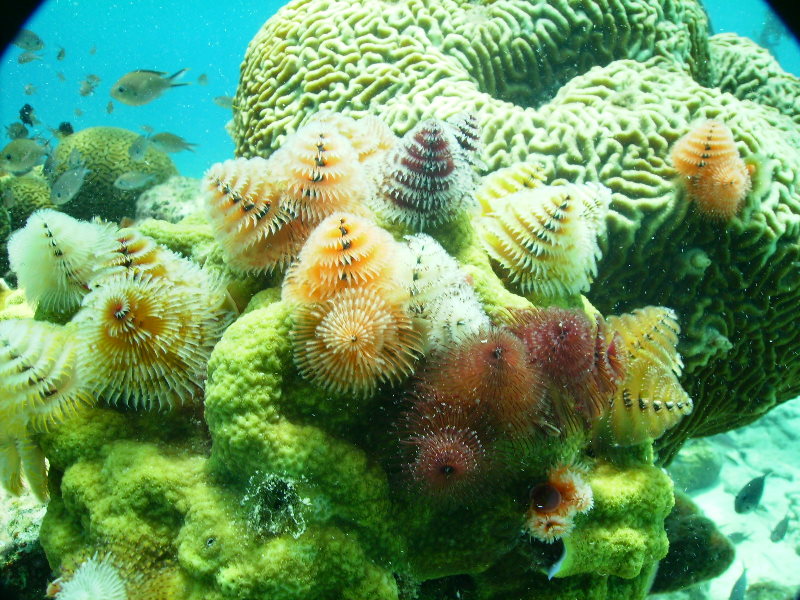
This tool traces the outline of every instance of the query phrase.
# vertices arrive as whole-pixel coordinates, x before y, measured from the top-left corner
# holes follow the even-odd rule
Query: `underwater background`
[[[197,145],[194,150],[169,154],[181,176],[200,178],[214,164],[234,157],[235,144],[226,128],[233,112],[214,99],[235,96],[240,69],[247,46],[267,19],[285,3],[243,0],[223,9],[218,2],[164,3],[153,0],[108,3],[55,0],[45,3],[26,26],[45,40],[42,59],[19,65],[17,58],[24,50],[10,45],[0,58],[0,131],[19,118],[19,108],[30,103],[43,125],[42,133],[67,121],[77,130],[95,126],[122,127],[141,134],[145,125],[159,132],[171,132]],[[783,404],[751,425],[722,434],[688,442],[668,469],[677,489],[685,491],[717,528],[710,537],[721,532],[728,540],[717,540],[721,556],[735,547],[737,556],[723,574],[689,589],[657,597],[672,600],[796,600],[800,583],[800,464],[800,407],[796,400]],[[800,76],[800,46],[760,0],[703,1],[709,14],[712,33],[735,32],[769,49],[786,72]],[[129,106],[110,99],[109,88],[124,74],[135,69],[154,69],[171,74],[183,69],[189,69],[178,81],[191,84],[173,89],[145,106]],[[42,508],[30,496],[21,505],[3,515],[0,546],[41,519]],[[757,509],[742,515],[735,509],[734,499],[753,479],[769,471]],[[692,514],[687,523],[671,524],[690,546],[714,527]],[[94,92],[81,97],[80,86],[90,74],[101,79]],[[197,572],[212,572],[214,559],[197,551]],[[689,547],[684,554],[702,563],[709,548],[698,545],[694,555]],[[749,590],[738,595],[735,584],[746,569]],[[69,442],[60,441],[62,456],[70,456]],[[170,236],[153,228],[147,232],[155,238]],[[442,592],[441,598],[461,598],[450,590]],[[260,482],[260,492],[273,482]],[[63,59],[56,58],[60,47],[65,51]],[[200,520],[196,527],[214,526]],[[204,74],[208,83],[197,82]],[[293,526],[302,527],[288,515]]]

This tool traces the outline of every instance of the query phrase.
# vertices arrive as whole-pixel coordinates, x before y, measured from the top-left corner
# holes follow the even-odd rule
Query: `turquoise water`
[[[189,3],[165,3],[154,0],[103,2],[50,0],[43,5],[26,26],[40,35],[46,43],[42,60],[20,65],[16,59],[24,50],[11,46],[0,59],[0,125],[4,126],[18,119],[18,110],[25,103],[31,104],[42,122],[53,129],[64,121],[71,122],[76,130],[92,126],[114,126],[137,130],[144,125],[179,135],[198,145],[194,153],[184,152],[171,155],[181,174],[198,178],[210,164],[233,156],[233,143],[224,129],[231,112],[216,105],[212,98],[235,95],[240,65],[246,46],[260,27],[283,3],[274,1],[240,0],[230,9],[222,9],[219,3],[206,0]],[[110,86],[124,74],[135,69],[149,69],[173,73],[183,68],[190,69],[181,80],[192,85],[171,90],[162,97],[144,106],[127,106],[115,101],[113,113],[107,114]],[[714,33],[733,31],[758,41],[769,10],[764,0],[707,0]],[[780,38],[774,52],[787,71],[800,75],[800,47],[789,34]],[[79,95],[80,84],[90,73],[99,76],[102,80],[93,95],[83,97]],[[199,86],[196,82],[201,73],[208,75],[208,86]],[[55,60],[60,46],[66,50],[66,57],[61,61]],[[24,89],[31,83],[36,89],[35,93],[26,96]],[[59,71],[67,78],[65,82],[58,78]]]
[[[165,3],[154,0],[123,1],[115,3],[60,0],[50,0],[41,7],[26,26],[42,37],[46,45],[42,52],[43,60],[18,65],[17,58],[24,50],[11,45],[0,60],[0,123],[4,126],[18,119],[18,110],[25,103],[31,104],[42,123],[54,128],[64,121],[72,123],[76,131],[91,126],[116,126],[138,131],[141,125],[177,134],[198,145],[195,152],[184,152],[171,155],[182,175],[199,177],[210,164],[233,156],[233,143],[223,127],[231,117],[230,110],[214,105],[213,97],[235,95],[240,63],[250,39],[282,2],[246,0],[234,2],[234,8],[222,10],[220,3],[207,0],[188,3]],[[173,73],[183,68],[190,69],[181,80],[192,84],[171,90],[162,97],[145,106],[128,106],[115,101],[113,113],[107,114],[110,87],[124,74],[135,69],[148,69]],[[81,82],[91,73],[102,78],[93,95],[83,97],[79,93]],[[202,73],[208,76],[208,84],[202,87],[195,82]],[[27,96],[23,90],[28,83],[36,87],[35,93]],[[55,60],[61,46],[67,54],[62,61]],[[57,78],[60,71],[67,81]]]

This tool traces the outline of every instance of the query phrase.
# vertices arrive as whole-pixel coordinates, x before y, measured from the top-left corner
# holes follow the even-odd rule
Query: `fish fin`
[[[157,75],[162,76],[166,75],[166,72],[162,72],[153,70],[142,69],[138,69],[138,70],[133,71],[133,73],[145,73]]]
[[[172,83],[171,82],[170,87],[178,87],[191,85],[191,83],[190,82],[187,82],[183,83]]]
[[[181,76],[189,70],[189,68],[183,68],[172,75],[166,78],[167,80],[172,81]],[[184,83],[180,84],[173,84],[173,86],[176,85],[189,85],[189,83]]]

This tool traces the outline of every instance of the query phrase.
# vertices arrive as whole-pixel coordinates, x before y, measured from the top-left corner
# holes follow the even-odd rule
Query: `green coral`
[[[583,0],[578,2],[542,0],[508,0],[480,2],[461,0],[363,3],[358,0],[294,0],[264,25],[248,48],[236,99],[234,120],[237,155],[264,156],[275,150],[287,133],[296,130],[307,114],[324,109],[362,114],[380,105],[380,116],[398,133],[404,133],[420,119],[433,115],[440,117],[475,108],[492,143],[483,155],[490,170],[508,163],[510,156],[525,157],[519,152],[525,143],[512,123],[530,118],[527,107],[537,106],[551,99],[561,85],[595,67],[624,57],[642,61],[658,55],[680,64],[702,82],[708,78],[707,19],[700,3],[694,0],[633,1]]]
[[[712,579],[724,573],[731,565],[735,557],[735,547],[685,494],[677,493],[674,508],[666,520],[665,526],[669,542],[669,552],[659,565],[658,573],[654,580],[652,593],[660,593],[683,589],[700,582]]]
[[[55,208],[50,199],[50,184],[35,170],[27,174],[19,177],[11,176],[0,178],[0,199],[7,208],[10,221],[10,227],[12,231],[23,227],[29,216],[37,210],[47,208]]]
[[[54,151],[55,164],[51,177],[51,183],[69,168],[69,160],[73,150],[77,150],[89,171],[79,191],[74,198],[59,208],[73,217],[87,220],[96,217],[116,222],[125,217],[133,217],[136,212],[136,198],[149,188],[164,182],[172,176],[177,174],[177,170],[168,155],[149,145],[141,161],[135,161],[129,154],[130,146],[140,137],[136,132],[114,127],[92,127],[77,132],[62,139]],[[119,176],[130,172],[155,175],[152,181],[135,190],[122,190],[113,185]]]
[[[714,35],[709,41],[711,59],[713,67],[712,85],[743,100],[751,100],[760,104],[773,107],[790,118],[796,123],[800,125],[800,79],[792,74],[786,73],[768,50],[759,46],[750,39],[731,33]]]

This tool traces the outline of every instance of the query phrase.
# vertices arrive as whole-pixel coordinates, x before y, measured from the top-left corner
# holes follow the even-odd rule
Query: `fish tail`
[[[174,87],[190,85],[191,84],[187,82],[183,83],[174,83],[173,81],[181,76],[189,70],[189,68],[183,68],[172,75],[166,78],[171,83],[171,87]]]

